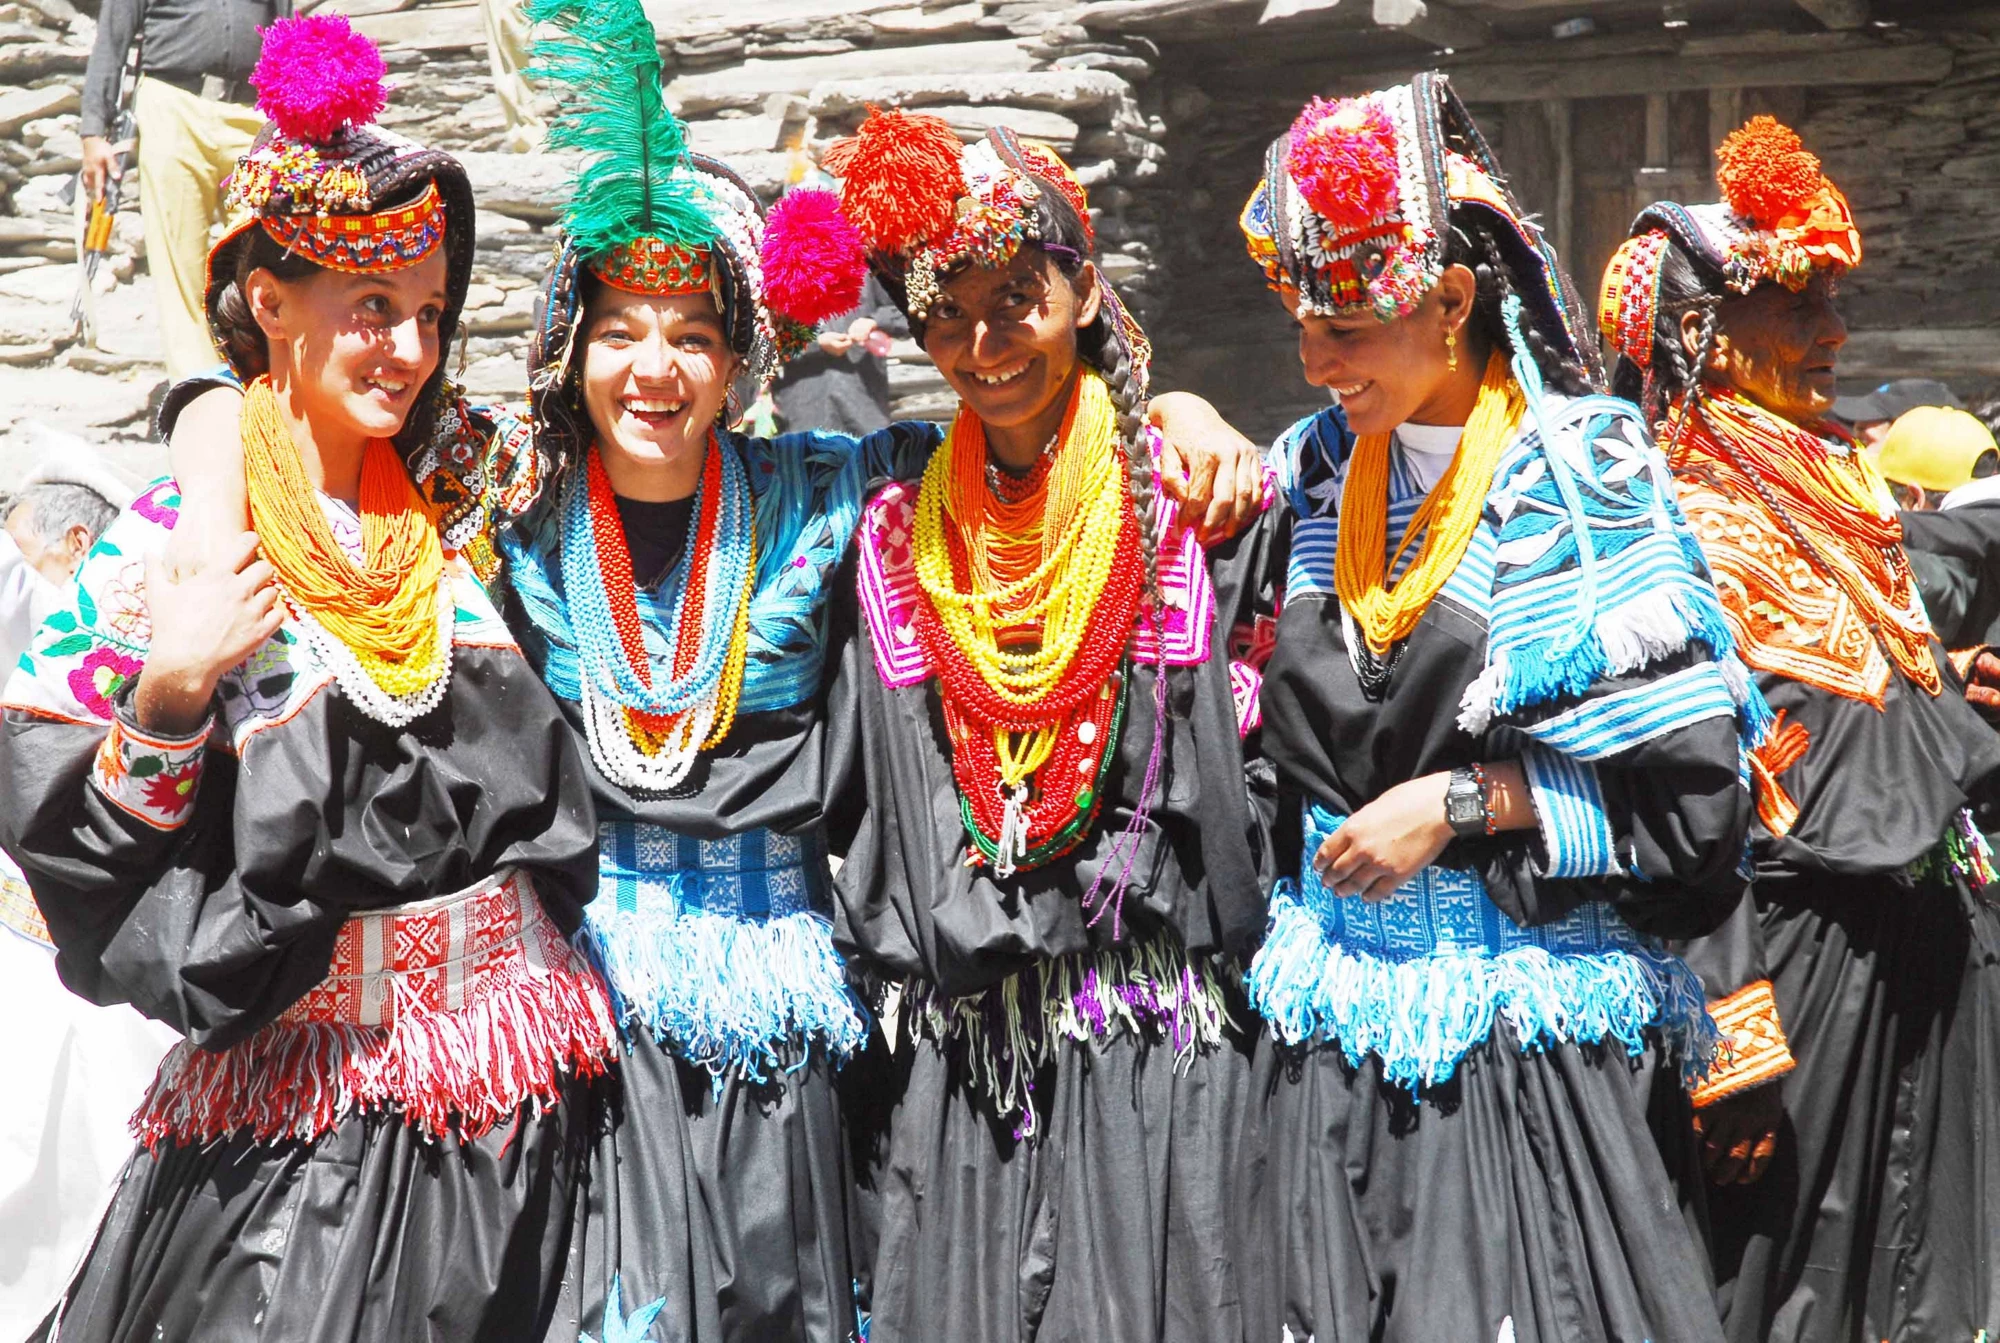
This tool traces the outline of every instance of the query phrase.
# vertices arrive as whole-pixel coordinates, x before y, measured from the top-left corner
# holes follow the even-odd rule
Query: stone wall
[[[689,122],[694,146],[725,157],[768,197],[805,172],[817,153],[880,102],[942,114],[969,142],[998,121],[1057,145],[1089,184],[1107,272],[1129,295],[1158,344],[1160,383],[1201,390],[1260,435],[1323,401],[1299,380],[1288,324],[1243,257],[1234,221],[1267,140],[1282,130],[1308,92],[1389,82],[1429,63],[1455,68],[1530,207],[1555,215],[1556,178],[1535,159],[1547,143],[1539,97],[1570,88],[1616,96],[1628,80],[1673,92],[1676,187],[1699,188],[1707,176],[1703,86],[1802,72],[1807,87],[1745,87],[1731,108],[1773,107],[1792,117],[1854,199],[1870,256],[1847,286],[1851,382],[1942,371],[1969,393],[2000,361],[2000,5],[1974,6],[1883,39],[1833,34],[1774,36],[1765,56],[1642,34],[1565,47],[1504,45],[1505,31],[1473,33],[1484,49],[1446,52],[1416,31],[1387,27],[1358,2],[1260,28],[1256,0],[652,0],[674,105]],[[101,350],[71,340],[68,299],[76,288],[71,207],[61,196],[77,165],[76,97],[94,28],[90,0],[0,0],[0,430],[28,413],[98,437],[143,435],[145,401],[161,377],[137,211],[122,212],[97,305]],[[476,4],[328,0],[383,43],[397,90],[386,122],[464,156],[479,195],[478,258],[462,357],[464,381],[480,394],[518,394],[537,287],[550,256],[568,166],[550,155],[499,153],[504,129]],[[941,380],[906,342],[891,368],[900,413],[939,414],[949,405]],[[1617,96],[1568,101],[1584,191]],[[1858,84],[1871,60],[1895,69],[1895,84]],[[1615,191],[1595,207],[1604,215],[1630,208]],[[1490,7],[1467,0],[1432,21]]]

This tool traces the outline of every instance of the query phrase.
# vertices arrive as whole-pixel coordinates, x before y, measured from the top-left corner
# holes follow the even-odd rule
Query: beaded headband
[[[1265,172],[1238,218],[1248,252],[1272,288],[1295,296],[1301,312],[1321,316],[1366,313],[1385,323],[1409,315],[1442,278],[1456,206],[1474,206],[1490,219],[1525,303],[1548,333],[1589,373],[1599,370],[1598,345],[1586,316],[1541,234],[1506,187],[1496,159],[1445,75],[1426,71],[1407,84],[1340,100],[1314,99],[1265,153]]]
[[[587,264],[592,274],[611,287],[632,293],[663,297],[711,294],[715,276],[711,248],[690,248],[655,237],[639,237],[592,257]]]
[[[325,268],[346,273],[395,272],[416,265],[438,250],[445,235],[445,210],[436,184],[432,181],[414,203],[370,214],[259,215],[260,225],[275,242]]]
[[[1671,237],[1664,231],[1652,230],[1629,239],[1614,253],[1603,278],[1598,311],[1600,332],[1615,350],[1643,369],[1651,367],[1654,347],[1654,327],[1658,306],[1661,264]]]

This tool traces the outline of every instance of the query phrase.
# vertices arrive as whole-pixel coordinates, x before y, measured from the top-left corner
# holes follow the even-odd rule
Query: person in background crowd
[[[1846,329],[1834,301],[1839,278],[1862,261],[1862,239],[1844,197],[1790,128],[1759,116],[1725,139],[1717,155],[1722,202],[1649,204],[1606,271],[1599,322],[1619,353],[1612,390],[1641,404],[1669,456],[1679,501],[1713,573],[1737,647],[1777,718],[1746,764],[1756,787],[1751,900],[1727,929],[1689,949],[1731,1048],[1697,1093],[1709,1174],[1714,1263],[1728,1336],[1737,1343],[1878,1339],[1972,1339],[1994,1328],[1996,1165],[1992,1149],[2000,1058],[1994,1056],[1996,914],[1979,893],[1995,876],[1970,809],[2000,778],[2000,742],[1972,711],[1921,602],[1904,549],[1904,519],[1865,451],[1828,419]]]
[[[0,1114],[0,1337],[20,1337],[46,1313],[88,1240],[115,1175],[132,1148],[126,1120],[175,1034],[127,1007],[99,1008],[65,991],[59,982],[45,924],[17,867],[0,854],[0,1008],[13,1022],[34,1024],[0,1036],[0,1075],[7,1076],[11,1103]],[[0,509],[6,520],[0,539],[0,666],[12,670],[41,616],[51,611],[83,558],[133,492],[91,456],[40,464]]]
[[[94,455],[61,463],[43,462],[4,504],[4,538],[0,538],[0,680],[4,678],[30,641],[35,624],[54,607],[57,597],[100,534],[132,496],[132,491],[94,459]]]
[[[133,43],[140,44],[140,77],[133,96],[139,139],[137,161],[148,266],[155,280],[164,358],[170,378],[179,379],[221,362],[210,337],[203,304],[210,228],[220,217],[220,184],[262,125],[248,80],[259,54],[259,30],[291,12],[293,0],[105,0],[86,72],[81,117],[83,187],[93,200],[101,196],[118,165],[118,151],[108,138],[116,124],[122,72]]]
[[[540,149],[547,135],[547,123],[524,68],[531,46],[531,22],[527,14],[527,0],[479,0],[493,85],[505,118],[506,132],[500,147],[510,152],[525,153]]]
[[[1831,417],[1847,423],[1866,449],[1877,449],[1893,423],[1909,410],[1922,406],[1962,407],[1962,403],[1945,383],[1934,379],[1906,378],[1883,383],[1867,395],[1835,398],[1831,408]]]
[[[2000,474],[2000,450],[1991,431],[1978,419],[1963,410],[1940,406],[1919,406],[1898,417],[1880,441],[1877,465],[1901,508],[1912,511],[1938,510],[1953,491]]]
[[[859,307],[820,324],[816,344],[789,363],[772,388],[780,423],[784,429],[818,429],[856,435],[871,433],[891,423],[886,354],[889,340],[909,336],[910,325],[872,274],[866,281]]]

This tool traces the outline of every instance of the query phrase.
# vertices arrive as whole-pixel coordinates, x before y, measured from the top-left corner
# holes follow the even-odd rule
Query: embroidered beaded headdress
[[[254,229],[326,269],[351,273],[401,270],[443,249],[448,261],[447,302],[440,324],[440,348],[449,348],[470,279],[474,239],[472,192],[461,163],[371,124],[386,104],[383,59],[369,39],[351,29],[345,17],[315,15],[278,20],[265,30],[261,55],[251,80],[259,92],[258,106],[270,119],[226,181],[228,207],[242,214],[208,252],[205,300],[211,325]],[[397,441],[403,447],[427,442],[437,393],[445,377],[442,359]]]
[[[1351,98],[1313,100],[1267,150],[1264,174],[1238,220],[1250,254],[1273,288],[1296,294],[1302,311],[1320,316],[1365,311],[1386,323],[1411,313],[1443,275],[1454,207],[1476,207],[1496,223],[1495,234],[1522,284],[1524,302],[1537,310],[1544,330],[1560,332],[1583,368],[1598,366],[1586,318],[1540,233],[1508,191],[1492,152],[1443,74],[1421,73],[1410,83]]]
[[[1805,149],[1797,133],[1769,116],[1757,116],[1727,136],[1718,150],[1717,180],[1724,200],[1691,206],[1657,201],[1639,214],[1630,237],[1612,258],[1600,289],[1599,328],[1619,353],[1644,370],[1651,366],[1658,301],[1660,261],[1671,241],[1721,277],[1725,288],[1744,295],[1763,283],[1778,282],[1795,291],[1805,288],[1815,273],[1842,274],[1862,261],[1862,242],[1844,194],[1825,176],[1818,158]]]
[[[839,140],[824,154],[823,167],[840,180],[839,207],[855,231],[867,263],[919,329],[942,292],[943,281],[967,266],[996,267],[1007,265],[1025,243],[1041,246],[1076,264],[1087,259],[1096,242],[1086,189],[1055,149],[998,126],[967,147],[943,118],[873,107],[855,135]],[[1111,317],[1129,350],[1141,400],[1149,371],[1151,344],[1107,281],[1100,286]],[[1057,239],[1058,231],[1084,243],[1081,256]]]
[[[539,451],[555,466],[573,459],[590,437],[574,389],[584,274],[622,291],[662,296],[707,294],[714,299],[731,346],[760,382],[774,374],[781,360],[809,345],[825,304],[845,312],[859,301],[859,276],[843,302],[824,285],[766,285],[761,252],[767,233],[762,209],[752,189],[722,162],[688,150],[685,127],[665,105],[657,38],[639,0],[532,0],[530,17],[559,29],[559,35],[537,42],[532,73],[546,86],[567,91],[566,104],[550,128],[549,145],[583,154],[563,219],[565,238],[546,289],[545,312],[529,349],[530,400]]]

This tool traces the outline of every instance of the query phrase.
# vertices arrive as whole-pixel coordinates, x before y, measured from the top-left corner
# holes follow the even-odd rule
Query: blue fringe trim
[[[1558,648],[1567,638],[1541,640],[1507,648],[1506,677],[1494,710],[1503,715],[1556,700],[1580,696],[1599,680],[1637,668],[1616,666],[1606,650],[1601,631],[1607,624],[1628,622],[1636,611],[1643,608],[1653,625],[1654,656],[1664,656],[1695,641],[1705,645],[1715,656],[1727,653],[1734,645],[1719,603],[1696,596],[1691,578],[1687,589],[1649,595],[1611,612],[1600,613],[1597,623],[1570,647]],[[1663,604],[1671,609],[1672,618],[1662,622]]]
[[[1654,1031],[1664,1038],[1690,1084],[1705,1075],[1720,1041],[1699,979],[1679,958],[1640,946],[1580,954],[1557,954],[1529,945],[1497,953],[1446,951],[1400,962],[1357,951],[1328,939],[1320,919],[1287,881],[1274,893],[1267,936],[1246,977],[1251,1003],[1269,1022],[1275,1038],[1288,1045],[1322,1042],[1337,1044],[1352,1067],[1371,1055],[1380,1060],[1385,1080],[1415,1090],[1449,1081],[1465,1054],[1491,1036],[1497,1018],[1505,1018],[1525,1054],[1560,1043],[1620,1043],[1632,1057],[1643,1053]]]
[[[825,917],[807,911],[761,922],[713,913],[622,910],[602,899],[586,906],[584,927],[577,937],[601,968],[610,987],[617,1020],[629,1036],[644,1033],[721,1080],[732,1072],[758,1083],[804,1066],[817,1043],[842,1063],[865,1043],[868,1019],[848,984]]]

